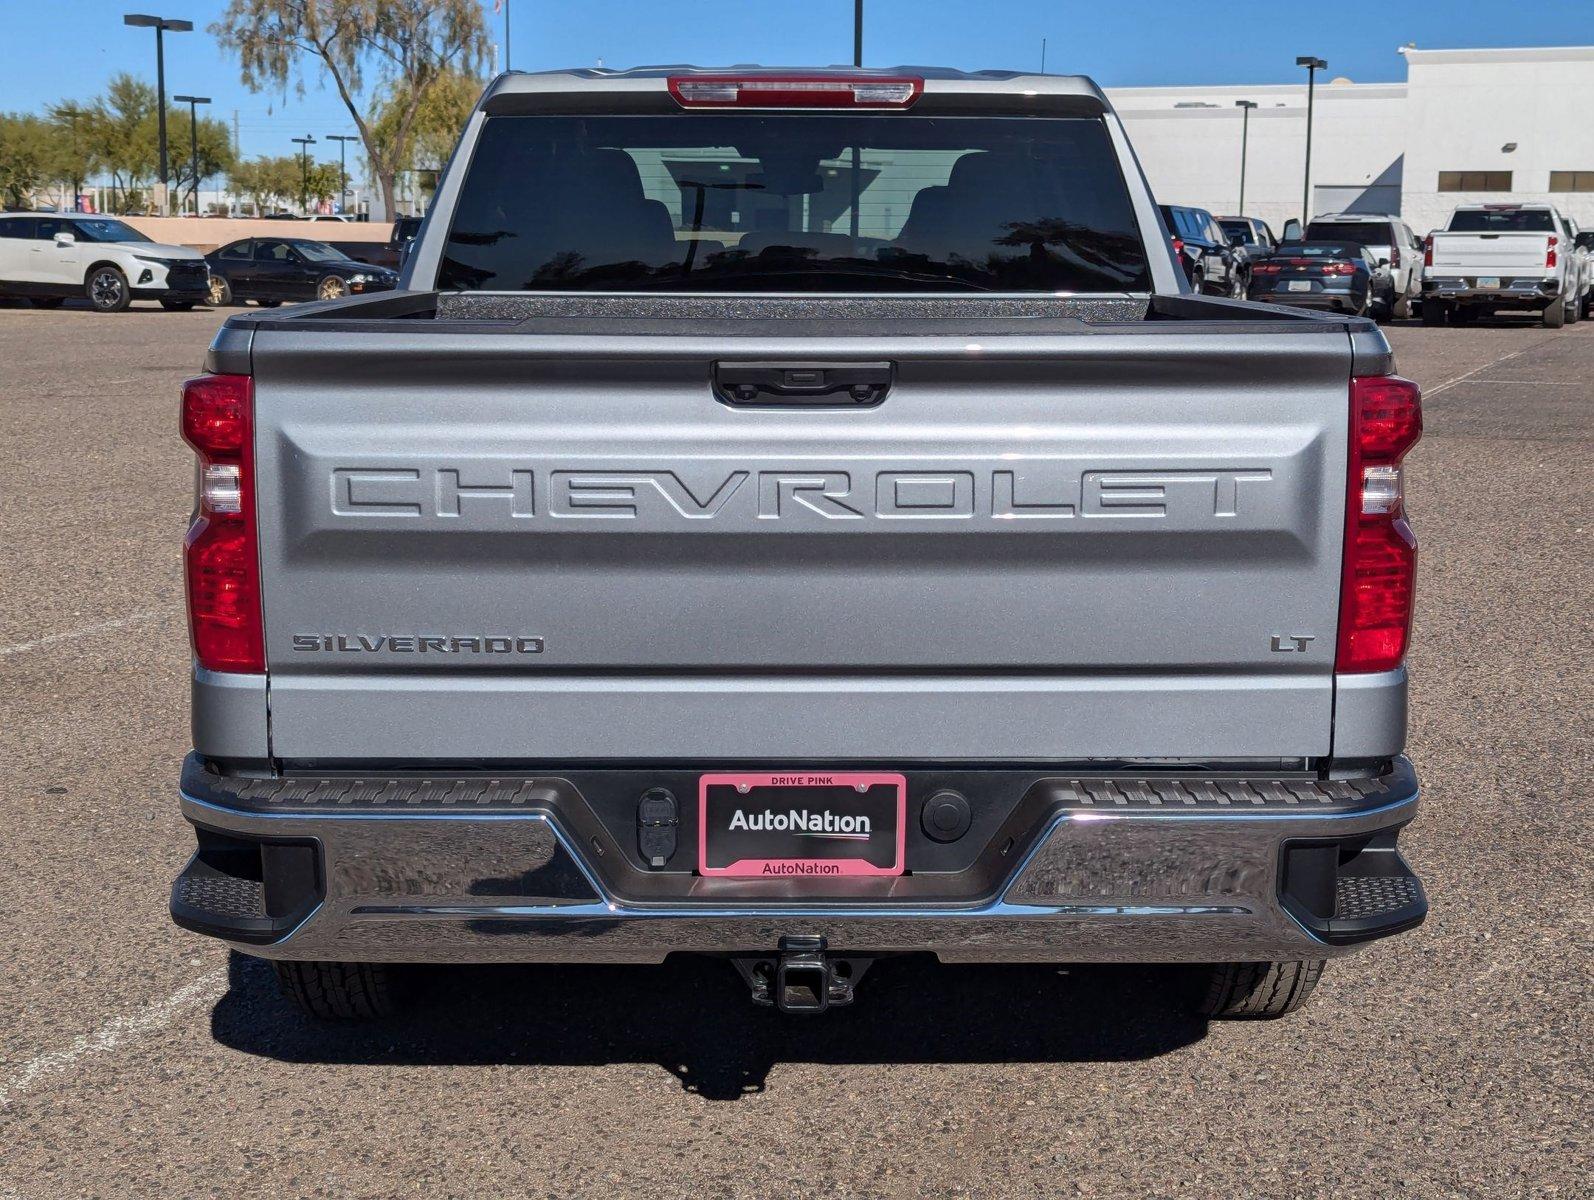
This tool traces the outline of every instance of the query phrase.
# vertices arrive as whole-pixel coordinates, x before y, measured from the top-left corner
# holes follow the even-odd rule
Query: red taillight
[[[198,455],[199,493],[194,517],[185,540],[185,565],[192,644],[199,666],[213,671],[261,673],[265,670],[253,485],[252,426],[252,379],[241,375],[208,375],[185,381],[182,391],[182,434]]]
[[[1279,265],[1270,263],[1258,263],[1252,267],[1252,274],[1276,274],[1280,273],[1282,269]]]
[[[1434,264],[1434,240],[1431,235],[1424,239],[1424,267],[1432,267]]]
[[[877,109],[908,108],[923,92],[923,80],[917,77],[834,74],[759,76],[697,74],[667,77],[667,86],[672,97],[684,107],[721,108],[862,108]]]
[[[1545,265],[1546,269],[1555,269],[1558,264],[1558,238],[1554,235],[1550,235],[1547,240],[1547,248]]]
[[[1347,515],[1336,670],[1360,673],[1392,670],[1402,663],[1409,639],[1413,605],[1417,544],[1404,514],[1402,460],[1422,435],[1420,388],[1409,380],[1388,376],[1354,378],[1351,385]]]
[[[1351,275],[1355,274],[1356,269],[1354,264],[1348,261],[1332,261],[1323,266],[1323,275]]]

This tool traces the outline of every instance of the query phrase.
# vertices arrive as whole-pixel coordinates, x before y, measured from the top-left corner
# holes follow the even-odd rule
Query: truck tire
[[[1566,307],[1564,298],[1559,298],[1543,309],[1542,322],[1545,327],[1551,329],[1562,328],[1566,322]]]
[[[1274,1019],[1294,1012],[1304,1005],[1320,979],[1326,959],[1287,962],[1256,962],[1213,964],[1207,968],[1206,987],[1196,1003],[1197,1012],[1211,1019]]]
[[[339,962],[298,962],[276,961],[274,965],[282,991],[305,1015],[321,1021],[355,1021],[374,1020],[390,1016],[397,1010],[389,968],[382,964]]]
[[[1430,327],[1442,326],[1447,323],[1447,304],[1437,300],[1423,300],[1421,307],[1421,318],[1424,325]]]

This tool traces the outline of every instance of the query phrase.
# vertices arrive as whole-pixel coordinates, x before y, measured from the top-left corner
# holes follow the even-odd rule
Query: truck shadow
[[[1200,1040],[1207,1024],[1179,1007],[1185,977],[1174,969],[1142,967],[949,966],[919,957],[881,960],[860,983],[856,1004],[813,1017],[786,1017],[750,1004],[744,987],[727,962],[682,956],[661,966],[464,966],[415,969],[404,982],[414,992],[403,1016],[371,1025],[322,1025],[302,1016],[280,996],[270,964],[235,953],[230,962],[230,987],[212,1011],[212,1036],[231,1049],[287,1062],[393,1065],[592,1065],[656,1062],[690,1093],[715,1101],[763,1091],[772,1066],[782,1062],[837,1064],[1096,1062],[1151,1059]]]

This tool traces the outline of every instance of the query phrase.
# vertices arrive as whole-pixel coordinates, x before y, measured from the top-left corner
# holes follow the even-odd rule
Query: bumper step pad
[[[1352,921],[1378,918],[1421,903],[1424,895],[1415,875],[1393,876],[1340,877],[1337,881],[1336,894],[1337,904],[1336,921]]]
[[[263,881],[197,871],[189,871],[180,876],[174,889],[173,903],[212,915],[236,920],[267,919]]]

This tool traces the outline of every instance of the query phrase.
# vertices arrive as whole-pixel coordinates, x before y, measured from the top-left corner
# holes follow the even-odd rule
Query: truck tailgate
[[[1542,273],[1546,272],[1547,234],[1538,232],[1492,233],[1438,232],[1433,235],[1433,263],[1429,272],[1492,273],[1508,275],[1523,273]]]
[[[1195,332],[1167,323],[1054,336],[797,338],[432,332],[416,322],[401,331],[263,329],[255,335],[256,440],[272,754],[288,760],[378,759],[499,761],[1285,759],[1328,753],[1345,482],[1350,341],[1342,329]],[[709,384],[716,362],[891,362],[896,382],[878,407],[740,409],[718,400]]]

